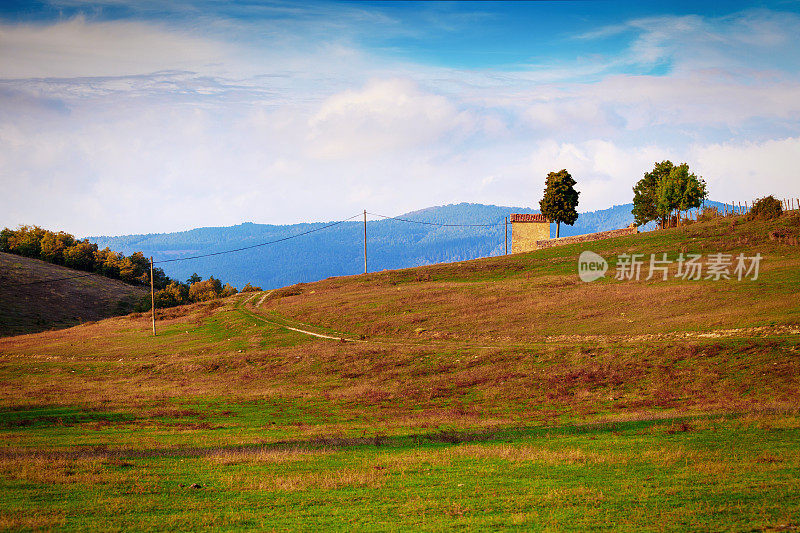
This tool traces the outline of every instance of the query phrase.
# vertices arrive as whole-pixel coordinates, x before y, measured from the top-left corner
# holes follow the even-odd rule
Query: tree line
[[[5,228],[0,232],[0,251],[40,260],[78,270],[97,274],[133,285],[150,286],[150,262],[142,252],[136,252],[128,256],[111,250],[107,247],[100,250],[96,244],[86,240],[77,239],[72,235],[63,231],[55,232],[37,226],[21,225],[17,230]],[[172,279],[164,273],[163,269],[157,267],[153,268],[153,287],[158,290],[155,294],[156,306],[162,308],[230,296],[239,292],[236,288],[212,276],[205,280],[195,273],[185,282]],[[138,310],[146,310],[151,307],[149,295],[138,306]],[[261,287],[254,287],[248,283],[240,292],[261,291]]]

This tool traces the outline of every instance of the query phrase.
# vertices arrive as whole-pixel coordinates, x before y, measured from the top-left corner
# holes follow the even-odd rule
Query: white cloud
[[[348,90],[328,98],[309,122],[310,131],[308,139],[312,146],[312,153],[321,157],[332,158],[371,156],[388,151],[418,147],[425,147],[449,134],[462,138],[472,131],[474,122],[468,113],[458,110],[451,100],[441,96],[424,92],[410,80],[396,78],[387,80],[374,80],[361,90]]]
[[[625,118],[628,129],[646,128],[653,125],[697,125],[705,127],[735,127],[757,118],[775,118],[793,120],[800,118],[800,81],[775,81],[767,83],[726,79],[715,72],[693,72],[688,74],[672,76],[668,78],[651,76],[616,76],[606,79],[590,89],[593,96],[602,103],[613,107],[616,113]]]
[[[772,11],[764,9],[751,9],[715,18],[696,15],[673,16],[668,15],[629,20],[624,23],[598,29],[580,36],[584,39],[595,39],[634,31],[636,35],[627,53],[612,62],[612,67],[627,64],[650,64],[669,63],[675,71],[689,71],[701,69],[716,68],[730,71],[749,70],[754,67],[765,70],[778,66],[798,66],[798,57],[793,51],[800,43],[800,17],[793,13]]]
[[[794,137],[761,142],[738,142],[706,144],[692,147],[689,153],[689,159],[696,163],[697,173],[703,175],[709,184],[712,196],[723,201],[743,201],[772,194],[778,197],[800,197],[800,179],[797,172],[800,167],[800,137]]]
[[[91,22],[81,15],[71,19],[53,24],[0,25],[0,75],[4,78],[119,76],[150,73],[162,70],[207,69],[222,61],[235,57],[233,46],[171,29],[163,29],[153,25],[136,22]]]
[[[632,197],[631,188],[644,173],[653,167],[655,161],[665,159],[663,147],[649,146],[633,148],[619,146],[607,140],[595,139],[579,143],[557,143],[553,141],[543,141],[529,156],[531,175],[537,177],[543,187],[545,177],[549,172],[567,169],[578,183],[575,188],[580,191],[580,211],[588,211],[605,208],[611,205],[630,202]]]

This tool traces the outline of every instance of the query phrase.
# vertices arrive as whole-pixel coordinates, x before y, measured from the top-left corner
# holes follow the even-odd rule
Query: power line
[[[297,234],[267,242],[240,248],[218,252],[187,257],[155,261],[154,264],[182,261],[231,253],[273,244],[302,236],[335,226],[361,216],[361,212],[346,219],[335,222]],[[4,287],[12,287],[34,285],[62,281],[92,276],[97,275],[102,276],[102,274],[92,273],[84,274],[59,278],[42,280],[31,282],[23,283],[5,284]]]
[[[258,244],[223,251],[178,258],[155,261],[153,264],[159,264],[183,261],[215,256],[247,250],[274,244],[292,239],[333,227],[362,216],[362,212],[348,218],[331,223],[293,235]],[[504,224],[504,222],[489,224],[453,224],[419,221],[411,220],[399,217],[393,217],[370,212],[365,213],[386,219],[418,224],[442,227],[496,227]],[[92,276],[102,274],[90,273],[52,279],[40,280],[31,282],[8,284],[4,287],[12,287],[33,285],[56,282]]]
[[[241,251],[277,243],[299,237],[338,225],[363,215],[360,213],[346,219],[331,223],[321,227],[312,229],[301,233],[285,237],[271,241],[249,246],[218,252],[187,257],[155,261],[154,264],[159,264],[171,262],[183,261],[187,260],[214,256]]]
[[[504,222],[489,224],[453,224],[418,221],[406,219],[398,217],[393,217],[370,212],[366,213],[386,219],[388,219],[426,225],[430,225],[442,227],[496,227],[504,224]]]

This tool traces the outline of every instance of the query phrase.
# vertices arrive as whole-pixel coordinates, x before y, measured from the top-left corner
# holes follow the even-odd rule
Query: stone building
[[[629,235],[638,233],[638,228],[633,224],[625,228],[551,239],[550,234],[550,221],[541,214],[511,214],[510,219],[512,226],[512,253],[519,253],[557,246],[582,242],[588,242]]]
[[[530,251],[538,249],[537,241],[550,239],[550,221],[541,214],[510,214],[510,220],[512,227],[512,253],[517,253]]]

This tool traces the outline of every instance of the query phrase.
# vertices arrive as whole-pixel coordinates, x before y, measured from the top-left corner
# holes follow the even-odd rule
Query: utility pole
[[[364,274],[367,274],[367,213],[365,209],[363,213],[364,217]]]
[[[506,216],[505,219],[505,255],[508,255],[508,216]]]
[[[155,310],[154,295],[154,283],[153,274],[154,270],[153,267],[153,258],[151,255],[150,262],[150,274],[151,296],[151,309],[152,323],[153,335],[156,336]]]

